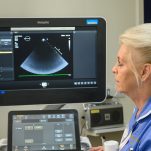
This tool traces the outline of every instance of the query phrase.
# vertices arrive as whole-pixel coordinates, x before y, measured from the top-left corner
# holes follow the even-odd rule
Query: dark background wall
[[[147,23],[151,23],[151,0],[144,0],[144,22]]]

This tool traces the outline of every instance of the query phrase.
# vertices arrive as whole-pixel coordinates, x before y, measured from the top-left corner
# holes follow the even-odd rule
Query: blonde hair
[[[131,28],[127,30],[120,36],[120,40],[121,44],[123,44],[131,48],[134,48],[130,50],[134,50],[137,52],[141,55],[141,60],[140,60],[142,64],[149,63],[151,64],[151,23],[145,23],[147,24],[142,24]],[[132,68],[132,72],[133,72],[136,78],[138,85],[140,85],[140,81],[138,73],[136,68],[136,64],[134,64],[134,62],[132,58],[132,52],[130,51],[130,52],[127,59],[128,59]]]

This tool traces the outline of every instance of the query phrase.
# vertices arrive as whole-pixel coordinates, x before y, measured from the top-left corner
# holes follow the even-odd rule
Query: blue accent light
[[[0,90],[0,95],[6,94],[6,91],[2,90]]]
[[[86,22],[87,25],[97,25],[99,22],[99,20],[97,19],[87,19]]]

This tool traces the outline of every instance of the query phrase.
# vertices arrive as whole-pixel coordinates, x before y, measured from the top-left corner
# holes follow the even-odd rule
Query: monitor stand
[[[49,105],[46,105],[43,110],[58,110],[62,108],[62,107],[66,105],[64,104],[53,104]]]

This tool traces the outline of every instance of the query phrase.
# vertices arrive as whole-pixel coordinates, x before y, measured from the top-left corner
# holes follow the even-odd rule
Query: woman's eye
[[[118,66],[123,66],[123,64],[121,63],[117,63]]]

